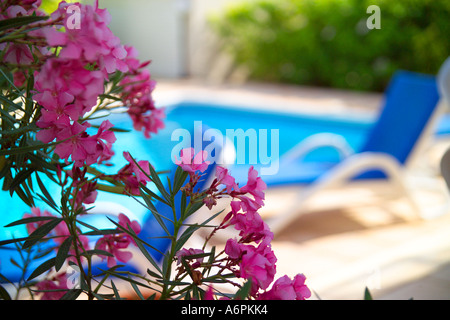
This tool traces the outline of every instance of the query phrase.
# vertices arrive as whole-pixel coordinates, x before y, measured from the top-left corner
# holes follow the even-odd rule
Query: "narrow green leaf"
[[[13,109],[10,111],[14,111],[19,110],[23,112],[25,112],[25,111],[20,105],[15,103],[9,99],[5,97],[2,95],[0,95],[0,100],[5,106],[7,105],[11,107]]]
[[[6,289],[1,285],[0,286],[0,298],[4,300],[12,300],[11,297]]]
[[[200,228],[203,227],[212,220],[223,212],[223,210],[222,210],[217,213],[213,215],[200,224],[194,224],[189,226],[183,233],[179,238],[176,243],[175,250],[175,252],[179,251],[189,239],[195,231],[196,231]]]
[[[29,281],[39,276],[50,269],[55,266],[55,264],[56,258],[52,258],[44,262],[35,269],[32,273],[27,280]]]
[[[147,298],[147,300],[155,300],[156,296],[156,293],[153,293],[152,295]]]
[[[251,279],[248,279],[246,283],[238,290],[234,296],[234,300],[245,300],[249,294],[251,287]]]
[[[60,300],[76,300],[83,291],[82,289],[70,289],[62,296]]]
[[[200,208],[204,206],[204,202],[202,201],[197,201],[193,203],[192,204],[185,213],[185,218],[186,218],[190,216],[200,209]]]
[[[154,192],[152,191],[148,188],[146,186],[142,185],[141,188],[141,190],[145,191],[148,195],[149,196],[157,200],[170,206],[170,204],[169,202],[162,198]]]
[[[30,168],[21,171],[17,173],[10,185],[10,190],[14,190],[15,189],[27,179],[35,170],[36,169]]]
[[[142,300],[146,300],[145,299],[144,297],[135,283],[131,282],[131,285],[134,290],[139,298]]]
[[[0,21],[0,31],[1,31],[12,28],[16,28],[20,27],[36,22],[46,20],[50,17],[48,16],[20,16],[15,18],[5,19]]]
[[[25,242],[22,247],[23,250],[32,246],[40,240],[56,227],[62,220],[61,218],[55,218],[49,222],[37,228],[28,238]]]
[[[160,251],[147,243],[138,237],[135,232],[131,229],[131,227],[127,230],[114,221],[108,218],[110,221],[123,230],[128,232],[133,238],[135,240],[136,244],[141,252],[144,256],[156,269],[156,270],[162,274],[162,272],[158,264],[157,263],[150,254],[143,244],[144,244],[157,251],[160,252]]]
[[[111,279],[111,285],[113,289],[114,295],[117,300],[121,300],[121,298],[117,289],[113,281]]]
[[[39,176],[40,175],[36,172],[35,176],[38,183],[40,189],[45,197],[52,205],[52,207],[57,207],[56,204],[56,203],[51,196],[44,184]]]
[[[69,235],[63,242],[59,248],[56,256],[55,267],[56,271],[59,271],[62,266],[64,263],[69,253],[69,251],[73,241],[73,237]]]
[[[35,150],[44,149],[48,147],[54,146],[64,141],[62,140],[46,144],[40,143],[35,144],[22,147],[11,148],[11,149],[0,150],[0,156],[11,155],[20,154]]]
[[[106,235],[122,233],[122,231],[115,229],[105,229],[101,230],[95,230],[86,232],[81,235],[91,236]]]
[[[181,196],[180,207],[180,220],[184,221],[185,219],[185,214],[187,203],[187,196],[185,191],[183,191]]]
[[[364,300],[373,300],[373,298],[368,288],[366,286],[364,294]]]
[[[170,196],[167,192],[159,177],[159,176],[151,164],[149,165],[150,177],[147,173],[132,156],[131,158],[133,161],[138,167],[147,177],[147,178],[151,179],[158,189],[158,190],[169,204],[171,201]]]
[[[32,207],[34,206],[34,201],[32,196],[30,197],[29,193],[25,191],[19,186],[17,186],[14,191],[27,206]]]
[[[182,169],[182,168],[178,166],[175,173],[174,178],[172,194],[173,196],[177,194],[179,191],[181,187],[182,187],[188,176],[188,173],[183,170]]]
[[[150,199],[148,199],[144,194],[142,197],[146,203],[150,210],[152,214],[158,223],[163,229],[168,236],[171,236],[171,234],[161,217],[161,216],[157,211]]]
[[[147,273],[151,276],[155,278],[160,279],[162,278],[161,275],[154,272],[147,268]]]
[[[114,257],[115,256],[111,253],[110,252],[98,249],[94,249],[90,250],[87,250],[86,253],[81,254],[84,255],[90,255],[90,256],[94,255],[98,255]]]
[[[42,221],[44,221],[58,219],[57,217],[31,217],[27,218],[24,218],[13,222],[3,227],[10,227],[19,225],[24,224],[32,223]]]
[[[19,242],[27,240],[30,237],[21,237],[23,238],[19,238],[4,240],[0,241],[0,246],[4,246],[5,245]]]

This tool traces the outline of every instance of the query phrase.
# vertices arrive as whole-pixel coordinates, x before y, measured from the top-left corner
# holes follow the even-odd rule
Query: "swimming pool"
[[[259,110],[216,104],[185,101],[167,107],[167,115],[164,129],[150,139],[146,139],[141,133],[137,132],[116,133],[117,141],[114,145],[116,159],[111,167],[101,168],[106,172],[115,172],[127,163],[121,155],[123,151],[128,151],[138,160],[147,160],[151,162],[157,171],[170,170],[174,171],[175,166],[171,158],[171,152],[179,142],[173,139],[172,134],[176,129],[185,129],[193,133],[195,123],[200,123],[207,128],[213,128],[224,134],[229,130],[243,129],[243,131],[252,130],[256,132],[260,130],[278,130],[279,136],[279,155],[281,156],[305,138],[317,133],[326,132],[342,135],[355,150],[359,147],[372,124],[370,120],[351,117],[327,117],[302,114],[292,114],[266,110]],[[21,218],[25,212],[29,212],[29,208],[16,196],[10,198],[9,192],[1,191],[0,200],[3,205],[8,204],[8,211],[3,213],[0,217],[0,240],[9,239],[13,236],[17,238],[27,236],[24,225],[11,228],[4,228],[3,226]],[[101,212],[107,203],[115,203],[116,211],[118,206],[133,219],[143,222],[150,223],[152,218],[144,207],[129,197],[99,192],[95,210]],[[108,118],[116,127],[127,129],[133,127],[127,115],[115,114]],[[312,153],[305,161],[314,161],[314,157],[329,157],[329,161],[337,161],[337,155],[334,150],[325,148]],[[109,221],[103,216],[93,216],[95,226],[102,228],[111,226]],[[5,250],[0,250],[1,260],[0,272],[5,272],[8,266]],[[58,195],[58,189],[48,184],[48,190]],[[45,203],[37,201],[38,205],[43,209],[47,208]],[[258,169],[258,162],[254,165]],[[229,169],[233,170],[233,163]],[[246,165],[254,163],[243,163]]]

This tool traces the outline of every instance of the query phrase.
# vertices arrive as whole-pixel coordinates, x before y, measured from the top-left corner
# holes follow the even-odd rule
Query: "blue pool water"
[[[205,127],[216,129],[223,134],[228,130],[268,130],[278,130],[279,136],[279,151],[281,156],[305,138],[313,134],[324,132],[328,132],[342,135],[353,148],[357,149],[364,140],[364,138],[372,123],[366,120],[351,118],[321,117],[308,115],[290,114],[259,110],[229,107],[224,105],[215,105],[192,102],[183,102],[168,107],[165,122],[165,128],[148,140],[139,132],[116,133],[117,141],[114,146],[115,155],[114,166],[102,168],[103,171],[112,173],[116,172],[128,162],[121,155],[123,151],[129,151],[133,157],[139,160],[148,160],[154,166],[157,171],[170,170],[174,173],[175,166],[172,161],[171,156],[172,149],[180,142],[172,140],[172,133],[177,129],[185,129],[193,133],[195,123],[201,122]],[[29,208],[16,196],[10,197],[8,192],[0,191],[0,202],[4,208],[0,220],[0,240],[28,236],[24,226],[6,228],[2,226],[21,218],[25,212],[29,212]],[[121,206],[124,212],[129,212],[142,223],[148,220],[149,215],[146,209],[130,197],[114,195],[99,192],[96,206],[101,207],[102,203],[113,202]],[[117,128],[131,129],[131,122],[126,115],[113,115],[108,118]],[[332,150],[322,149],[310,155],[309,161],[313,161],[315,156],[328,156],[331,162],[338,155]],[[7,256],[4,251],[0,250],[0,272],[5,273],[7,266]],[[112,226],[104,216],[94,216],[98,224],[93,224],[100,228]],[[46,183],[48,189],[57,196],[59,190],[50,183]],[[38,205],[43,209],[47,207],[44,203],[38,201]]]

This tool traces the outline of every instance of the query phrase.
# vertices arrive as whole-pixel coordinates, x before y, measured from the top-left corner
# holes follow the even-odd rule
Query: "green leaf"
[[[15,243],[27,240],[30,237],[21,237],[23,238],[19,238],[4,240],[0,241],[0,246],[3,246],[8,244]]]
[[[48,191],[44,184],[40,178],[38,173],[36,172],[35,176],[38,183],[40,189],[45,197],[45,198],[51,206],[52,208],[56,208],[57,206],[55,202]]]
[[[67,291],[67,293],[62,296],[60,300],[76,300],[78,297],[83,291],[82,289],[71,289]]]
[[[171,198],[169,194],[168,194],[157,173],[151,164],[149,165],[150,177],[147,173],[131,155],[130,154],[131,159],[146,176],[153,181],[158,189],[158,190],[169,204],[171,202]]]
[[[82,253],[82,255],[87,255],[91,256],[94,255],[98,255],[114,257],[115,256],[111,253],[110,252],[98,249],[94,249],[90,250],[87,250],[86,253]]]
[[[191,203],[191,205],[185,213],[185,218],[189,217],[191,215],[200,209],[200,208],[204,206],[204,202],[202,201],[198,201]],[[199,200],[201,200],[200,198]]]
[[[36,22],[44,20],[48,20],[49,16],[22,16],[13,18],[7,19],[5,19],[0,21],[0,31],[1,31],[12,28],[16,28],[20,27]]]
[[[24,189],[28,191],[24,191],[20,186],[17,186],[15,189],[15,193],[19,196],[24,203],[30,207],[33,207],[34,205],[34,200],[27,189],[28,188]]]
[[[114,295],[117,300],[121,300],[121,298],[117,289],[113,281],[111,279],[111,285],[113,289]]]
[[[12,300],[11,297],[5,288],[1,285],[0,286],[0,298],[4,300]]]
[[[63,219],[59,218],[55,218],[49,222],[37,228],[28,238],[24,243],[22,247],[23,250],[32,246],[40,240],[56,227]]]
[[[147,273],[151,276],[158,279],[161,279],[162,277],[161,275],[154,272],[147,268]]]
[[[234,300],[245,300],[249,294],[251,287],[251,279],[248,279],[246,283],[238,290],[234,296]]]
[[[373,298],[368,288],[366,286],[364,294],[364,300],[373,300]]]
[[[167,228],[163,220],[162,219],[163,215],[162,217],[157,211],[151,200],[147,197],[141,192],[142,197],[144,200],[147,206],[155,218],[156,220],[163,229],[168,236],[171,236],[171,234],[169,230]]]
[[[32,273],[27,280],[29,281],[39,276],[50,269],[55,266],[55,264],[56,258],[52,258],[44,262],[35,269]]]
[[[10,227],[19,225],[24,224],[32,223],[42,221],[58,219],[57,217],[31,217],[27,218],[24,218],[13,222],[3,227]]]
[[[25,112],[25,111],[20,105],[15,103],[9,99],[7,98],[2,95],[0,95],[0,99],[6,107],[6,105],[7,105],[11,107],[13,109],[9,111],[14,111],[19,110],[23,112]]]
[[[189,239],[195,231],[196,231],[200,228],[205,226],[212,220],[223,212],[223,210],[222,210],[217,213],[213,215],[200,224],[194,224],[189,226],[183,233],[179,238],[176,243],[175,250],[175,252],[179,251]]]
[[[132,282],[131,285],[134,290],[139,298],[142,300],[145,300],[144,296],[142,294],[136,284]]]
[[[64,263],[68,255],[71,246],[73,241],[73,236],[68,236],[64,241],[59,248],[56,257],[55,264],[55,268],[58,272]]]
[[[183,170],[182,169],[182,168],[178,166],[175,172],[173,185],[172,196],[176,195],[180,189],[182,187],[188,176],[188,173]]]
[[[27,179],[35,170],[34,168],[30,168],[30,169],[23,170],[16,174],[15,178],[14,178],[9,187],[11,191],[15,189]]]
[[[114,234],[123,233],[122,231],[115,229],[105,229],[101,230],[95,230],[86,232],[81,235],[92,236],[107,235]]]
[[[142,190],[146,192],[148,196],[149,196],[165,204],[170,206],[170,203],[152,191],[148,188],[146,186],[142,185],[141,188],[141,196],[142,194]]]

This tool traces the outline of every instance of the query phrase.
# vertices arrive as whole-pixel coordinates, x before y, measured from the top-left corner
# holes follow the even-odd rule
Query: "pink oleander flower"
[[[87,163],[101,163],[110,160],[114,154],[114,152],[112,149],[113,144],[117,139],[113,131],[109,130],[114,126],[109,120],[105,120],[100,125],[96,134],[91,137],[96,140],[97,144],[95,153],[88,155]]]
[[[235,271],[236,276],[246,279],[250,279],[252,283],[250,295],[254,296],[260,289],[264,290],[267,289],[273,280],[276,272],[276,266],[275,264],[277,260],[274,253],[269,245],[261,244],[256,247],[252,245],[247,245],[240,243],[235,239],[229,239],[226,244],[225,248],[225,252],[231,260],[236,260],[239,267],[239,269]]]
[[[72,120],[76,121],[92,108],[97,102],[98,96],[104,92],[104,81],[101,71],[95,71],[87,70],[82,62],[78,60],[71,60],[59,58],[53,58],[47,60],[40,70],[35,75],[35,87],[38,93],[34,95],[34,99],[46,109],[51,110],[61,107],[73,101],[73,105],[64,112],[69,115]],[[67,101],[61,106],[56,99],[60,94],[64,94],[72,96],[72,100]]]
[[[205,292],[203,299],[206,300],[214,300],[214,294],[213,287],[212,285],[208,285],[208,287],[206,291]]]
[[[192,248],[188,249],[182,248],[184,249],[179,250],[175,255],[177,259],[177,265],[181,264],[181,261],[182,257],[190,256],[204,253],[204,251],[200,249],[194,249]],[[191,265],[194,269],[200,266],[204,259],[204,257],[194,259],[197,261]]]
[[[129,163],[119,170],[119,172],[115,176],[117,180],[122,181],[125,185],[126,190],[130,193],[134,195],[138,195],[140,193],[139,190],[141,184],[145,184],[150,181],[149,177],[150,173],[150,163],[147,161],[138,161],[137,164],[135,163],[128,152],[124,152],[123,155]]]
[[[98,3],[94,6],[77,3],[69,3],[62,1],[56,11],[51,14],[51,19],[55,21],[63,18],[63,24],[66,28],[65,33],[51,29],[46,32],[46,37],[50,46],[62,46],[59,56],[64,59],[74,60],[78,60],[84,63],[96,63],[100,68],[105,78],[110,74],[116,71],[127,72],[128,67],[124,60],[127,54],[124,46],[120,44],[120,39],[114,35],[108,27],[111,17],[107,10],[98,8]],[[80,28],[72,28],[68,27],[71,23],[71,15],[67,13],[67,9],[74,4],[80,8],[81,24]]]
[[[260,241],[265,244],[269,244],[273,239],[273,234],[270,229],[266,222],[264,222],[262,218],[258,212],[249,210],[249,211],[242,213],[239,212],[242,203],[238,201],[232,201],[231,204],[232,211],[231,212],[231,217],[229,221],[229,224],[234,226],[236,230],[240,231],[239,235],[243,242],[258,242]]]
[[[31,51],[27,45],[23,44],[17,44],[14,43],[10,44],[6,51],[5,55],[3,57],[4,62],[20,65],[27,65],[31,64],[34,60]],[[0,46],[0,49],[4,50],[5,46]]]
[[[36,286],[38,290],[44,291],[39,299],[44,300],[57,300],[61,299],[67,291],[69,289],[67,285],[67,277],[66,273],[59,273],[54,276],[50,279],[45,280],[37,283]]]
[[[157,83],[151,79],[149,70],[145,69],[141,70],[147,64],[145,63],[137,65],[140,62],[132,57],[125,62],[130,65],[131,73],[123,78],[120,84],[123,88],[120,97],[124,105],[128,107],[128,114],[132,120],[134,129],[138,131],[144,131],[145,138],[150,138],[152,134],[157,133],[160,129],[164,128],[164,124],[162,120],[165,116],[165,112],[163,108],[156,108],[152,97],[152,93]],[[129,53],[133,55],[136,53],[129,48]]]
[[[152,133],[155,134],[160,130],[165,127],[163,120],[165,117],[165,111],[163,108],[153,109],[150,113],[134,113],[128,112],[129,115],[133,122],[133,128],[137,131],[144,131],[144,135],[146,138],[150,138]]]
[[[239,192],[243,193],[247,193],[251,194],[254,198],[254,202],[260,207],[264,205],[264,201],[265,197],[264,191],[267,187],[263,180],[259,177],[258,176],[258,172],[251,166],[248,172],[248,181],[246,185],[240,188]]]
[[[125,233],[121,233],[117,234],[105,235],[98,240],[96,244],[96,249],[103,250],[112,254],[114,257],[108,256],[99,256],[107,260],[107,265],[109,269],[117,264],[116,260],[126,263],[132,258],[132,253],[128,251],[124,251],[124,249],[127,249],[130,243],[134,243],[134,239],[129,235]],[[140,232],[141,228],[137,221],[130,222],[129,218],[123,214],[119,214],[119,225],[127,229],[128,229],[128,224],[137,235]]]
[[[59,131],[56,136],[57,140],[62,142],[55,146],[55,153],[59,155],[61,159],[67,159],[71,157],[75,164],[75,166],[81,167],[85,164],[90,165],[94,163],[93,161],[86,161],[90,159],[89,155],[96,153],[97,149],[97,140],[86,133],[86,129],[88,128],[88,124],[79,124],[78,122],[74,122],[73,124]]]
[[[311,296],[311,292],[305,284],[306,277],[302,274],[297,274],[292,281],[287,275],[286,275],[276,280],[272,286],[271,289],[259,295],[257,299],[260,300],[305,300]]]
[[[119,214],[119,222],[118,220],[119,225],[128,230],[129,226],[133,231],[134,233],[139,234],[141,230],[141,228],[140,224],[136,221],[135,220],[131,221],[125,214]],[[133,237],[127,234],[125,234],[125,238],[126,236],[130,241],[131,243],[136,244],[136,243]]]
[[[218,181],[219,184],[221,184],[225,185],[228,193],[230,193],[231,192],[233,188],[237,188],[237,185],[235,181],[235,178],[231,176],[228,172],[228,169],[224,168],[220,166],[216,166],[216,177]]]
[[[193,154],[195,153],[194,148],[187,148],[180,151],[180,159],[175,158],[175,163],[179,166],[185,171],[191,174],[195,174],[198,171],[203,172],[207,169],[210,162],[206,161],[207,157],[207,152],[203,150],[199,152],[195,155]]]
[[[129,70],[128,71],[129,74],[138,74],[142,68],[143,68],[149,65],[151,61],[149,61],[141,62],[138,58],[138,52],[136,48],[132,46],[126,45],[124,47],[127,53],[125,60],[124,60],[127,65]]]
[[[148,69],[143,69],[145,70],[141,70],[136,74],[132,74],[124,77],[120,84],[123,88],[123,91],[121,95],[122,100],[129,108],[129,114],[140,113],[144,113],[151,110],[155,109],[154,102],[151,95],[156,85],[156,81],[152,80]]]

